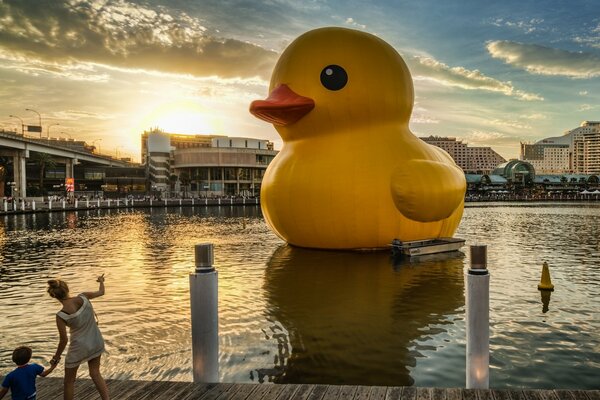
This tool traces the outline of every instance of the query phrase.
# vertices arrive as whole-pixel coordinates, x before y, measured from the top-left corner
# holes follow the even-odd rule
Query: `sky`
[[[415,84],[415,105],[409,126],[417,136],[453,136],[473,146],[490,146],[507,159],[519,157],[519,142],[534,142],[546,137],[557,136],[587,120],[600,120],[600,3],[596,0],[545,1],[429,0],[409,1],[267,0],[0,0],[0,128],[15,130],[21,123],[8,115],[21,116],[25,124],[38,125],[38,115],[27,108],[40,112],[44,134],[92,141],[103,153],[140,158],[140,134],[154,126],[173,133],[217,134],[268,139],[279,149],[282,143],[274,127],[248,114],[250,101],[267,97],[270,74],[280,54],[290,42],[305,31],[326,26],[338,26],[370,32],[391,44],[407,62]]]

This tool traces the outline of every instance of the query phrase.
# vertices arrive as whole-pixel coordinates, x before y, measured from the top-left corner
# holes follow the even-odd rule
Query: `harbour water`
[[[464,271],[469,262],[467,254],[411,260],[393,260],[387,252],[361,253],[306,250],[287,246],[266,227],[258,207],[232,207],[226,206],[122,211],[96,210],[87,212],[5,216],[0,219],[0,375],[12,370],[11,351],[24,343],[34,348],[34,361],[45,362],[54,354],[58,339],[54,316],[60,305],[45,293],[46,279],[58,276],[66,280],[74,292],[96,289],[95,276],[105,272],[107,295],[93,301],[108,348],[102,366],[106,378],[191,381],[191,364],[188,275],[193,269],[194,243],[211,242],[215,244],[215,261],[219,274],[220,351],[221,381],[231,382],[313,383],[455,387],[465,386]],[[487,244],[491,284],[491,368],[490,385],[496,387],[600,389],[600,206],[588,203],[488,203],[469,205],[456,235],[471,244]],[[543,260],[549,263],[555,291],[545,298],[537,289]]]

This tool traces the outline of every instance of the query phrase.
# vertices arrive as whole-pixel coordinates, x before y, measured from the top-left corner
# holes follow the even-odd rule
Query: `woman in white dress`
[[[100,372],[100,365],[101,355],[105,351],[103,338],[97,324],[95,312],[89,300],[104,295],[105,291],[104,282],[104,274],[96,279],[100,286],[97,292],[85,292],[73,297],[69,295],[68,285],[62,280],[49,280],[47,290],[51,297],[55,298],[61,302],[62,308],[56,315],[56,322],[60,337],[57,350],[52,360],[53,363],[57,363],[68,342],[69,346],[65,362],[64,395],[64,400],[72,400],[74,396],[74,385],[79,365],[88,362],[89,373],[100,395],[102,400],[109,400],[108,388]],[[70,339],[67,335],[67,327],[69,328]]]

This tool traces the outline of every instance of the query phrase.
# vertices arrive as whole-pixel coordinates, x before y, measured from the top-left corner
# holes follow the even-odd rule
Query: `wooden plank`
[[[192,388],[190,392],[186,394],[178,400],[195,400],[200,398],[210,391],[215,389],[222,384],[218,383],[196,383],[192,384]]]
[[[216,386],[200,397],[188,397],[186,398],[197,400],[195,399],[210,400],[215,400],[225,393],[229,391],[234,385],[230,383],[219,383],[214,385]]]
[[[337,385],[328,385],[326,392],[324,393],[323,400],[333,400],[337,399],[341,389],[341,386]]]
[[[306,400],[314,388],[314,385],[301,384],[298,388],[293,394],[290,398],[292,400]]]
[[[113,390],[110,391],[111,398],[120,399],[130,399],[132,394],[133,394],[142,388],[147,383],[144,381],[123,381],[123,383],[114,386]]]
[[[409,388],[407,387],[389,387],[387,391],[385,400],[398,400],[402,398],[402,394],[405,388]],[[414,395],[413,398],[415,397]]]
[[[559,400],[554,392],[555,391],[549,390],[539,390],[538,389],[537,394],[540,400]]]
[[[462,399],[465,400],[478,400],[477,395],[477,391],[474,389],[463,389],[462,392]]]
[[[572,390],[573,395],[574,395],[577,400],[588,400],[588,397],[585,390]]]
[[[59,378],[42,378],[37,380],[36,385],[37,399],[49,399],[56,396],[63,396],[63,379]]]
[[[244,400],[248,398],[253,391],[257,388],[258,384],[237,384],[237,389],[234,393],[230,392],[228,392],[229,394],[228,399],[235,400]]]
[[[256,384],[257,387],[253,390],[252,395],[248,397],[248,399],[255,400],[259,400],[268,392],[270,384]]]
[[[511,394],[510,391],[506,390],[491,390],[492,394],[495,400],[512,400]]]
[[[293,398],[295,392],[299,389],[301,385],[297,384],[287,384],[283,385],[277,385],[283,388],[282,389],[277,398],[277,400],[287,400]]]
[[[402,395],[401,395],[402,400],[416,400],[416,396],[417,392],[416,388],[412,386],[408,387],[408,386],[403,388]]]
[[[586,395],[589,400],[600,400],[600,390],[588,390],[587,392],[586,390]]]
[[[418,387],[420,388],[416,388],[416,400],[431,400],[431,392],[430,388],[422,387]]]
[[[386,398],[387,393],[388,389],[387,387],[379,386],[375,386],[370,388],[369,395],[369,400],[385,400]]]
[[[263,386],[267,387],[267,391],[264,394],[261,399],[264,400],[275,400],[280,395],[282,390],[283,390],[284,385],[270,384],[266,384]]]
[[[353,399],[358,387],[356,386],[346,385],[342,385],[340,388],[339,394],[337,398],[339,400],[349,400]]]
[[[456,388],[449,388],[447,389],[446,390],[446,399],[449,400],[462,400],[462,389]]]
[[[313,389],[307,398],[307,400],[319,400],[323,399],[323,397],[327,389],[327,385],[315,385]]]
[[[368,386],[357,386],[356,389],[357,389],[354,395],[353,400],[369,400],[370,394],[372,388]]]
[[[126,399],[136,400],[159,399],[160,394],[171,384],[171,382],[165,381],[145,381],[142,385],[138,386],[138,389],[130,393],[129,397]],[[74,396],[78,399],[80,397]]]
[[[433,400],[446,400],[446,389],[440,388],[434,388],[432,389],[431,398]]]
[[[510,391],[510,395],[512,399],[513,400],[529,400],[523,391],[524,390],[514,389]]]
[[[554,392],[558,398],[560,400],[576,400],[574,395],[573,394],[570,390],[564,390],[556,389],[558,390],[554,390]]]

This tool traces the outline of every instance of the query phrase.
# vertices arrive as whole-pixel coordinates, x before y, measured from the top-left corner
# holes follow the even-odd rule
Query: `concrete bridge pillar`
[[[74,176],[74,165],[76,164],[76,160],[74,159],[67,159],[66,162],[66,178],[73,178]]]
[[[28,151],[23,150],[21,151],[15,151],[13,157],[13,161],[14,179],[16,192],[14,194],[15,197],[19,197],[26,198],[26,159],[28,156]]]

